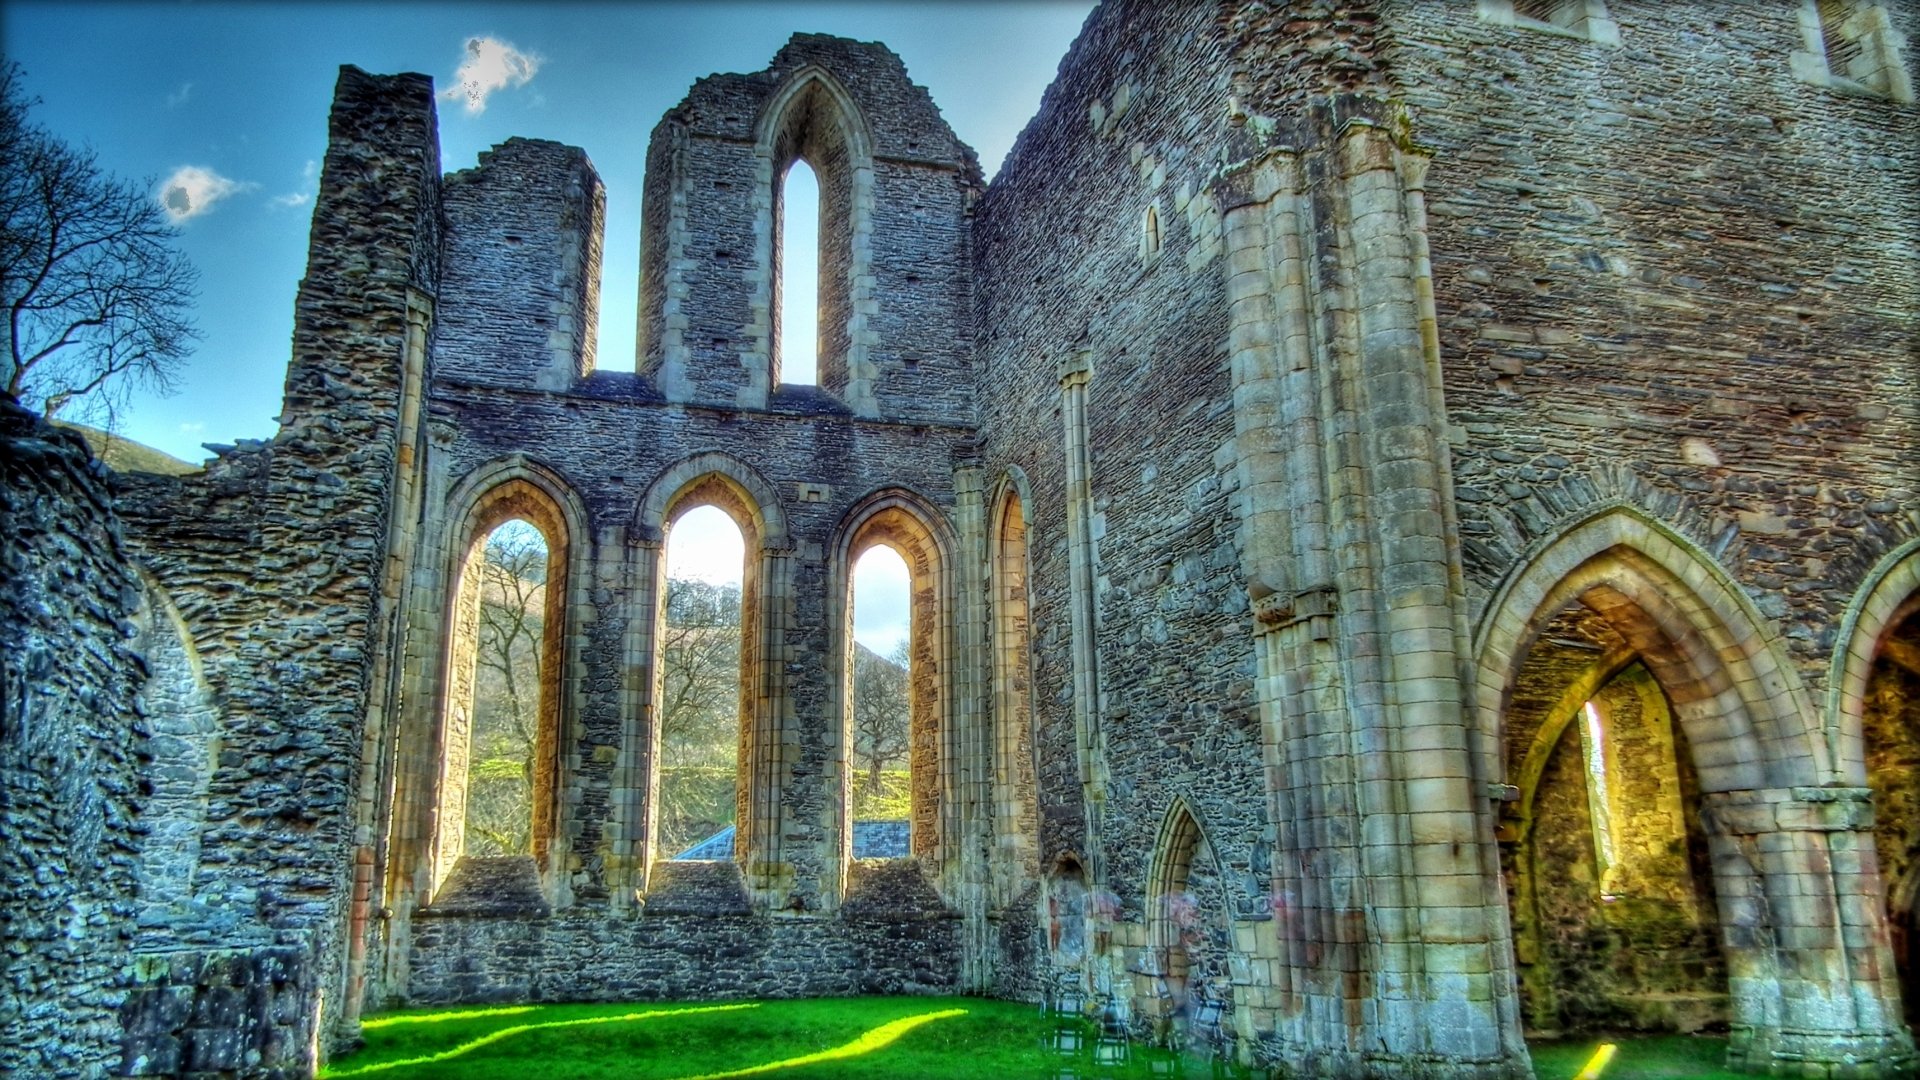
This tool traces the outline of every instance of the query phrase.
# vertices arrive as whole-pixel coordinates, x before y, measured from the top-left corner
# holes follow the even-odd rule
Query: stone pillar
[[[1797,787],[1710,793],[1702,798],[1702,814],[1710,835],[1733,1009],[1729,1067],[1757,1073],[1886,1077],[1911,1075],[1916,1063],[1912,1036],[1905,1026],[1879,880],[1870,788]]]
[[[1462,589],[1449,545],[1447,453],[1421,203],[1424,155],[1363,115],[1334,120],[1330,109],[1299,126],[1296,146],[1267,147],[1226,173],[1217,191],[1225,213],[1243,565],[1256,622],[1259,694],[1275,843],[1271,961],[1253,975],[1242,1027],[1262,1043],[1261,1055],[1301,1068],[1386,1075],[1419,1065],[1455,1076],[1520,1077],[1528,1070],[1506,952],[1504,896],[1483,855],[1493,841],[1475,795],[1464,710]]]
[[[408,587],[422,528],[426,457],[423,411],[434,303],[423,293],[409,289],[407,332],[401,379],[400,416],[395,435],[395,473],[388,519],[386,554],[375,611],[369,701],[361,749],[360,781],[355,809],[353,874],[347,921],[347,961],[342,984],[337,990],[341,1004],[334,1037],[345,1046],[359,1039],[359,1021],[364,1002],[376,878],[388,847],[381,825],[389,815],[394,764],[385,753],[399,710],[407,668],[398,659],[413,620]]]
[[[947,896],[963,915],[961,987],[965,993],[988,993],[994,985],[994,946],[988,918],[994,825],[994,749],[987,706],[993,694],[988,644],[991,610],[988,600],[988,561],[993,551],[980,467],[968,464],[955,469],[956,504],[953,517],[959,550],[953,553],[953,595],[950,612],[944,613],[953,636],[954,669],[947,679],[951,702],[947,715],[953,729],[944,752],[953,782],[948,799],[956,813],[955,828],[948,833],[956,842],[947,854],[945,873]]]
[[[787,694],[786,671],[790,658],[785,636],[792,616],[793,550],[764,546],[760,552],[757,627],[759,661],[746,709],[748,758],[743,779],[746,791],[736,839],[749,894],[757,911],[779,911],[788,907],[797,888],[818,893],[827,872],[819,859],[807,858],[805,867],[797,866],[784,847],[786,808],[782,793],[793,780],[794,767],[801,759],[802,734]]]
[[[1098,894],[1107,888],[1102,828],[1108,779],[1101,728],[1095,599],[1095,558],[1088,436],[1088,392],[1092,373],[1091,354],[1083,350],[1069,355],[1059,363],[1066,485],[1066,512],[1069,558],[1069,605],[1073,686],[1072,703],[1087,833],[1085,851],[1090,889]]]

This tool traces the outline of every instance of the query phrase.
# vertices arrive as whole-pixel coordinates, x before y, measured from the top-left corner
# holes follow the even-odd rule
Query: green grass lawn
[[[1596,1036],[1530,1045],[1537,1080],[1570,1080],[1577,1075],[1602,1043],[1613,1042],[1619,1049],[1602,1074],[1602,1080],[1736,1080],[1743,1075],[1728,1071],[1724,1066],[1727,1044],[1726,1037],[1666,1035],[1658,1036]]]
[[[1061,1057],[1045,1044],[1055,1024],[1032,1006],[978,998],[872,997],[744,1002],[472,1007],[398,1012],[371,1017],[365,1023],[366,1047],[332,1062],[321,1075],[327,1078],[365,1077],[369,1080],[517,1080],[533,1076],[546,1080],[684,1080],[766,1076],[776,1080],[1040,1078],[1077,1064],[1077,1075],[1128,1080],[1149,1075],[1149,1062],[1166,1054],[1136,1045],[1128,1068],[1096,1071],[1084,1050],[1077,1059]],[[1723,1070],[1725,1039],[1673,1036],[1623,1040],[1603,1080],[1711,1080],[1735,1075]],[[1539,1080],[1571,1080],[1603,1039],[1536,1044],[1532,1051]],[[1203,1062],[1185,1068],[1187,1078],[1212,1075]]]
[[[328,1078],[366,1077],[370,1080],[480,1080],[539,1077],[543,1080],[689,1080],[696,1077],[767,1076],[780,1080],[1038,1078],[1068,1062],[1043,1044],[1055,1025],[1033,1006],[978,998],[876,997],[719,1003],[523,1006],[396,1012],[368,1018],[363,1050],[335,1059],[321,1075]],[[1145,1077],[1148,1052],[1136,1047],[1133,1067],[1100,1075]],[[1081,1073],[1096,1075],[1083,1053]]]

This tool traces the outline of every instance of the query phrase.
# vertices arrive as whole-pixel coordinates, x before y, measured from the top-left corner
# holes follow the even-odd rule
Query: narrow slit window
[[[820,192],[815,171],[803,160],[794,161],[781,186],[780,242],[778,263],[780,308],[776,348],[779,381],[786,384],[818,385],[820,226]]]
[[[1608,770],[1605,749],[1603,720],[1599,708],[1590,700],[1583,707],[1581,734],[1587,778],[1588,801],[1603,899],[1612,899],[1608,887],[1612,870],[1619,863],[1609,807]]]

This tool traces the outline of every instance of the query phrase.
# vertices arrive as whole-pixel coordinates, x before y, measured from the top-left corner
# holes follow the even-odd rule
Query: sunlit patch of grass
[[[908,1032],[927,1023],[967,1014],[967,1009],[954,1008],[911,1016],[889,1022],[866,1032],[857,1038],[839,1047],[759,1065],[724,1072],[703,1074],[688,1080],[724,1080],[862,1056],[888,1047]]]
[[[1676,1035],[1612,1035],[1534,1043],[1529,1048],[1538,1080],[1574,1080],[1594,1057],[1602,1044],[1616,1044],[1617,1050],[1600,1075],[1602,1080],[1735,1080],[1741,1075],[1725,1069],[1727,1041],[1724,1037]]]
[[[762,1000],[755,1007],[622,1022],[572,1023],[576,1021],[618,1019],[642,1010],[633,1004],[541,1006],[511,1015],[478,1007],[468,1018],[411,1023],[414,1015],[446,1016],[446,1012],[389,1014],[366,1026],[366,1047],[333,1062],[323,1076],[372,1080],[631,1080],[683,1080],[703,1076],[761,1077],[765,1080],[1021,1080],[1049,1075],[1066,1062],[1047,1047],[1055,1022],[1032,1005],[978,998],[869,997],[840,999]],[[1142,1048],[1115,1080],[1148,1077],[1148,1052]],[[1083,1052],[1080,1071],[1095,1075]]]
[[[327,1072],[329,1077],[347,1077],[394,1069],[431,1065],[465,1056],[504,1039],[535,1031],[632,1021],[755,1008],[752,1003],[742,1004],[702,1006],[682,1008],[662,1008],[605,1016],[596,1016],[514,1025],[493,1030],[468,1041],[436,1053],[369,1064],[361,1067]],[[495,1014],[490,1010],[485,1015]]]

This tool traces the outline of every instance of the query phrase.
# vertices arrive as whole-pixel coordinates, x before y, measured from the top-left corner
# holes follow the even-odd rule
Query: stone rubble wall
[[[986,476],[1017,466],[1030,481],[1031,626],[1042,867],[1088,856],[1072,700],[1065,469],[1057,364],[1079,352],[1092,356],[1087,420],[1092,466],[1093,607],[1101,684],[1098,705],[1108,741],[1104,886],[1138,935],[1157,832],[1176,794],[1196,807],[1225,871],[1225,902],[1238,919],[1266,919],[1266,885],[1252,873],[1266,830],[1247,600],[1238,580],[1232,458],[1224,454],[1233,435],[1219,223],[1206,187],[1217,160],[1228,91],[1212,8],[1202,5],[1109,4],[1097,9],[981,204],[975,235],[982,373],[981,438]],[[1143,220],[1151,206],[1161,226],[1161,250],[1143,255]]]
[[[0,981],[0,1073],[19,1077],[109,1076],[119,1065],[117,1010],[125,993],[121,975],[133,937],[140,828],[134,813],[145,724],[134,701],[143,666],[129,639],[139,590],[114,515],[105,473],[78,435],[44,424],[9,399],[0,399],[0,947],[5,953]]]
[[[721,1000],[875,994],[958,993],[959,920],[955,917],[904,921],[855,918],[651,915],[614,921],[584,910],[542,920],[417,917],[411,941],[409,999],[420,1005],[520,1002]]]
[[[547,141],[513,138],[482,154],[477,167],[448,174],[441,183],[441,201],[446,220],[435,333],[436,371],[443,376],[496,385],[564,390],[593,370],[606,192],[582,150]]]
[[[1920,533],[1913,441],[1920,427],[1920,224],[1911,212],[1912,178],[1920,169],[1920,112],[1880,98],[1850,96],[1796,80],[1786,61],[1803,44],[1794,6],[1614,4],[1619,46],[1493,23],[1439,5],[1383,4],[1394,30],[1385,57],[1397,73],[1418,140],[1434,149],[1428,208],[1438,316],[1465,567],[1476,606],[1536,536],[1609,495],[1632,499],[1711,551],[1782,628],[1805,677],[1822,679],[1842,613],[1875,558]],[[1897,28],[1920,34],[1920,6],[1884,4]]]

